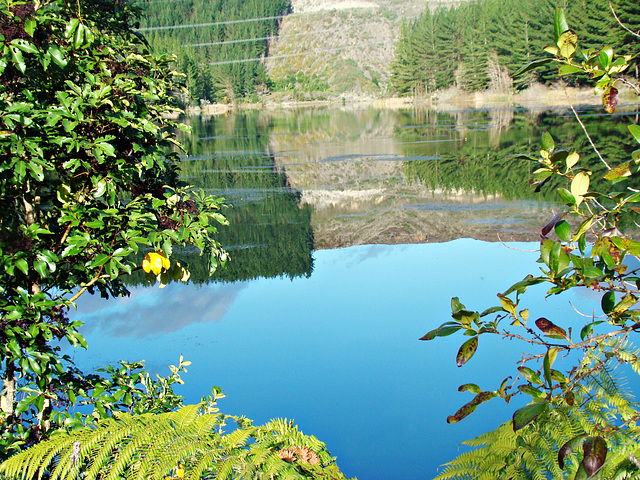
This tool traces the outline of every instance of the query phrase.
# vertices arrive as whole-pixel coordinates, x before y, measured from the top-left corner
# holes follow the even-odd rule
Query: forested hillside
[[[279,24],[283,16],[292,11],[290,0],[143,0],[141,4],[144,13],[140,29],[156,52],[164,52],[178,55],[177,69],[187,75],[187,83],[192,101],[203,100],[211,102],[232,100],[250,95],[267,83],[266,69],[259,59],[268,54],[269,39],[277,34]]]
[[[540,69],[514,81],[512,75],[517,69],[532,60],[543,56],[543,48],[553,37],[552,25],[553,11],[558,6],[566,8],[569,23],[577,32],[581,48],[609,45],[619,54],[634,54],[640,52],[640,45],[632,40],[632,34],[621,27],[612,14],[608,0],[584,0],[555,2],[551,0],[478,0],[460,4],[457,8],[440,7],[432,11],[428,9],[415,20],[404,24],[400,34],[392,67],[392,83],[398,93],[406,95],[414,94],[421,95],[452,86],[471,91],[490,89],[506,92],[537,82],[548,83],[557,78],[551,67]],[[636,0],[613,0],[613,6],[620,20],[635,31],[640,30],[640,3]],[[637,62],[634,76],[638,75]]]

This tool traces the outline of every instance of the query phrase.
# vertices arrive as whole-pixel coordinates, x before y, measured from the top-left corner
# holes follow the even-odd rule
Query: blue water
[[[498,304],[497,294],[529,273],[537,274],[536,253],[520,250],[534,250],[538,244],[502,244],[463,239],[438,244],[358,246],[314,252],[314,270],[310,278],[265,279],[231,284],[186,285],[171,284],[165,288],[135,288],[129,298],[107,301],[87,296],[81,298],[73,318],[87,323],[83,329],[89,343],[89,351],[72,351],[80,367],[91,368],[125,359],[132,361],[144,359],[150,371],[168,375],[168,364],[177,364],[180,355],[193,362],[180,391],[189,403],[195,403],[215,385],[220,386],[228,397],[219,402],[223,413],[247,416],[259,424],[276,417],[293,418],[304,433],[314,435],[325,442],[345,474],[362,480],[427,479],[435,475],[439,467],[461,451],[458,444],[506,421],[525,398],[507,405],[498,399],[479,407],[475,414],[455,425],[448,425],[445,418],[473,397],[471,393],[457,393],[458,385],[472,381],[487,390],[495,389],[506,376],[513,374],[522,351],[536,352],[531,348],[495,337],[482,336],[477,354],[462,369],[455,366],[456,351],[466,337],[456,335],[424,343],[417,339],[450,318],[450,298],[457,295],[468,308],[480,310]],[[580,319],[568,301],[590,313],[600,299],[589,291],[545,299],[538,287],[536,295],[525,295],[532,320],[544,316],[565,328]]]

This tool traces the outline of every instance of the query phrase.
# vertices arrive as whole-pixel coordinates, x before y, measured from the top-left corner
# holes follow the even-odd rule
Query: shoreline
[[[594,94],[592,89],[580,89],[572,87],[555,88],[535,85],[524,91],[514,94],[508,94],[492,91],[467,93],[454,88],[437,92],[430,97],[392,97],[380,98],[352,95],[344,95],[322,100],[305,100],[277,99],[272,96],[265,97],[262,101],[254,103],[226,104],[209,104],[201,106],[192,106],[185,109],[187,115],[200,115],[204,116],[221,115],[244,110],[263,110],[272,111],[311,108],[360,108],[365,107],[383,109],[427,108],[443,111],[464,108],[524,108],[528,109],[579,106],[589,105],[593,106],[602,104],[600,97]],[[619,102],[621,106],[628,103],[638,104],[639,99],[629,92],[622,90]]]

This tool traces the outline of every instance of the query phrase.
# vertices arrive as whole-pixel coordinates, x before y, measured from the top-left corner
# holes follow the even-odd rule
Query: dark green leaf
[[[558,238],[566,242],[571,241],[571,227],[567,221],[563,220],[555,224],[555,231]]]
[[[469,391],[476,394],[481,393],[482,391],[478,385],[470,383],[466,384],[464,384],[458,387],[458,391],[460,392]]]
[[[566,442],[561,448],[558,453],[558,462],[560,469],[564,469],[565,465],[565,458],[578,448],[583,441],[586,434],[582,434]]]
[[[535,60],[524,66],[518,69],[514,74],[514,78],[519,76],[531,70],[547,64],[553,59],[549,58],[544,58],[542,59]]]
[[[519,409],[514,413],[512,418],[514,431],[519,430],[533,421],[542,413],[546,410],[547,406],[547,402],[540,402],[536,403],[533,403]]]
[[[607,291],[602,297],[601,302],[601,306],[604,313],[608,315],[612,312],[614,308],[616,303],[615,294],[613,291]]]
[[[531,383],[535,384],[540,385],[543,383],[538,374],[538,373],[531,369],[525,366],[520,366],[519,368],[518,366],[518,371],[523,375],[525,379]]]

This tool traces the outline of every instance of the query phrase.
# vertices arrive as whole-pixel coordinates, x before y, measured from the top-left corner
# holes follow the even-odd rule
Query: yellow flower
[[[144,272],[148,273],[153,272],[153,274],[158,275],[164,271],[168,270],[170,267],[170,263],[168,259],[161,250],[156,252],[149,252],[143,260],[142,264],[142,268]]]

